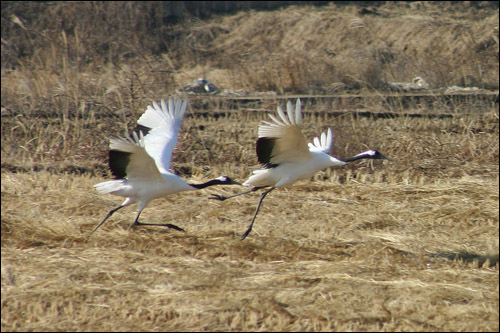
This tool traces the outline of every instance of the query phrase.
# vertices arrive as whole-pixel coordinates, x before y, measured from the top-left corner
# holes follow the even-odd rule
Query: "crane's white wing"
[[[114,176],[118,178],[139,179],[155,179],[155,177],[162,179],[155,162],[145,150],[145,139],[142,134],[132,133],[132,137],[114,138],[110,140],[110,151],[109,162],[110,168]]]
[[[151,129],[144,138],[144,146],[146,151],[154,160],[159,172],[164,173],[169,172],[172,154],[176,144],[179,130],[181,126],[183,117],[185,113],[188,101],[180,99],[175,100],[172,96],[168,101],[162,100],[160,104],[153,102],[147,109],[137,122],[140,125],[147,127]]]
[[[330,128],[328,128],[327,132],[323,132],[320,137],[315,137],[313,141],[313,143],[309,143],[308,146],[310,151],[313,152],[318,152],[329,153],[333,142],[333,137],[332,132]]]
[[[260,163],[267,165],[274,165],[286,162],[297,162],[305,160],[311,157],[311,153],[307,147],[306,141],[300,127],[301,121],[301,110],[300,99],[297,99],[295,110],[290,100],[287,104],[287,114],[285,114],[280,106],[276,107],[279,118],[270,114],[271,121],[265,121],[259,126],[258,133],[259,139],[257,142],[257,153]]]

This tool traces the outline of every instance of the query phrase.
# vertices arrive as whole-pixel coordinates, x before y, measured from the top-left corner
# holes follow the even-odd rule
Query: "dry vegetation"
[[[369,95],[387,81],[406,81],[420,74],[433,86],[472,85],[485,89],[498,89],[498,8],[440,3],[389,4],[364,11],[352,6],[290,7],[273,11],[252,11],[201,19],[191,18],[175,23],[161,22],[161,3],[62,3],[2,2],[2,75],[1,270],[2,331],[143,331],[499,331],[498,227],[499,223],[498,167],[499,149],[498,102],[489,104],[474,98],[460,102],[391,106],[390,112],[400,117],[361,117],[356,109],[381,110],[387,106],[373,100],[342,106],[346,113],[332,114],[333,102],[304,103],[305,136],[311,139],[329,126],[335,131],[334,154],[346,157],[370,146],[393,158],[389,161],[362,162],[345,168],[320,172],[315,178],[269,194],[249,238],[239,241],[256,206],[258,194],[222,202],[208,200],[209,193],[240,191],[233,187],[181,194],[152,202],[143,213],[143,221],[175,223],[188,231],[184,233],[152,227],[129,229],[136,212],[131,206],[118,212],[90,239],[88,233],[121,198],[97,194],[91,186],[109,176],[106,165],[108,139],[131,128],[148,103],[170,95],[184,83],[203,75],[223,88],[250,92],[274,90],[280,93],[354,92]],[[223,174],[243,181],[257,164],[254,149],[257,125],[266,115],[247,109],[272,110],[278,101],[271,98],[252,108],[213,98],[192,98],[174,156],[174,171],[195,182]],[[429,117],[446,111],[447,117]],[[424,115],[417,119],[404,113]]]

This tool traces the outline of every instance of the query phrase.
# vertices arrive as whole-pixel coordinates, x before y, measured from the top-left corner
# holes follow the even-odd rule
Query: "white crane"
[[[114,138],[110,140],[109,161],[109,167],[115,179],[93,185],[97,190],[104,194],[108,193],[127,198],[120,206],[109,211],[105,218],[92,230],[91,234],[97,230],[111,215],[120,209],[134,203],[138,202],[138,213],[133,225],[143,225],[164,226],[182,231],[184,229],[172,224],[139,223],[139,215],[151,200],[179,192],[196,190],[215,185],[226,185],[239,184],[228,177],[222,176],[201,184],[190,184],[185,181],[170,171],[171,158],[177,139],[178,133],[187,105],[187,101],[180,99],[175,100],[172,96],[168,102],[162,100],[160,104],[153,102],[138,120],[138,125],[130,137]]]
[[[214,194],[210,199],[224,200],[255,191],[263,188],[270,187],[262,193],[249,227],[243,235],[242,239],[246,238],[252,229],[256,217],[265,196],[276,188],[290,186],[298,180],[311,178],[315,173],[328,167],[342,166],[354,161],[362,159],[388,159],[376,150],[369,150],[349,158],[341,159],[328,155],[332,145],[333,140],[331,128],[321,134],[320,138],[316,137],[312,143],[307,144],[301,129],[301,108],[300,99],[297,99],[295,110],[290,100],[287,104],[287,114],[285,114],[280,106],[276,107],[279,118],[270,114],[271,121],[265,121],[258,127],[258,137],[256,148],[258,160],[265,168],[256,170],[243,185],[253,187],[249,190],[226,197]]]

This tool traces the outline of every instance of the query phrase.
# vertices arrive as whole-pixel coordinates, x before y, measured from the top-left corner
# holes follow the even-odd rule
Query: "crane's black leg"
[[[256,217],[258,213],[261,206],[263,200],[267,194],[271,192],[274,188],[275,187],[271,187],[270,189],[262,193],[257,207],[253,217],[250,224],[248,228],[242,236],[241,240],[245,239],[251,231]]]
[[[138,221],[140,215],[142,211],[141,209],[138,214],[132,226],[140,225],[145,226],[143,225],[152,226],[162,226],[174,229],[180,231],[184,232],[185,230],[173,224],[167,223],[169,224],[165,224],[147,223],[143,223]]]
[[[104,219],[93,229],[89,235],[89,236],[93,234],[109,217],[111,217],[112,214],[125,206],[120,205],[120,206],[114,209],[110,210]]]
[[[209,199],[214,199],[222,201],[238,196],[242,195],[259,190],[260,189],[265,188],[263,187],[253,187],[252,189],[242,192],[234,194],[230,196],[227,196],[227,197],[216,194],[212,194],[212,197],[209,197]]]

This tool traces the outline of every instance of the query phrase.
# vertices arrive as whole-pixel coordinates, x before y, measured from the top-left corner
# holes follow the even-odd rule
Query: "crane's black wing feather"
[[[272,168],[277,166],[279,164],[273,164],[269,161],[273,158],[272,153],[274,146],[276,142],[276,138],[264,137],[262,137],[257,140],[256,148],[256,152],[258,159],[259,162],[267,168]]]

